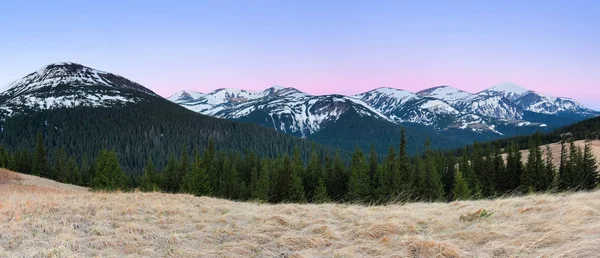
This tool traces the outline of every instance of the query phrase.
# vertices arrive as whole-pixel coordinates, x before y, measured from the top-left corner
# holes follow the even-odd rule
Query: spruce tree
[[[251,194],[251,198],[262,201],[269,201],[270,183],[271,179],[270,178],[270,172],[268,162],[265,158],[262,163],[259,171],[257,167],[253,167],[252,173],[252,177]]]
[[[313,200],[313,195],[318,185],[318,181],[320,176],[323,172],[322,171],[322,166],[319,157],[316,152],[314,144],[311,150],[310,160],[307,167],[303,177],[303,186],[309,200]]]
[[[380,174],[378,161],[377,156],[374,145],[372,143],[371,146],[369,157],[368,172],[370,181],[370,185],[369,188],[371,189],[370,198],[372,201],[376,201],[380,198],[379,194],[377,190],[379,188],[381,177],[380,179]]]
[[[353,153],[350,169],[351,172],[350,175],[348,187],[348,201],[364,202],[369,200],[371,193],[371,180],[369,176],[369,168],[365,159],[363,152],[358,149]]]
[[[464,179],[462,173],[459,168],[456,172],[454,178],[454,183],[452,191],[453,199],[454,200],[467,200],[472,197],[472,193],[469,187],[467,180]]]
[[[415,179],[415,175],[411,167],[410,162],[407,151],[407,143],[404,126],[401,129],[401,142],[399,148],[398,160],[397,171],[393,176],[394,181],[392,185],[399,187],[396,193],[409,196],[413,186],[413,182]]]
[[[507,188],[505,192],[513,191],[518,189],[521,183],[521,178],[524,171],[524,166],[522,160],[522,155],[516,143],[512,142],[508,148],[507,161],[506,169],[507,179]]]
[[[157,173],[156,168],[151,157],[149,157],[147,163],[144,168],[143,170],[143,174],[140,180],[140,184],[139,187],[140,191],[145,192],[152,192],[159,191],[159,187],[158,182],[156,182]]]
[[[113,151],[109,152],[105,150],[103,150],[98,157],[95,168],[96,172],[95,177],[92,182],[92,188],[96,190],[105,190],[109,191],[120,190],[126,190],[129,184],[129,180],[119,164],[117,153]]]
[[[423,199],[431,201],[438,201],[443,200],[445,194],[438,168],[435,160],[434,153],[429,149],[430,143],[428,138],[426,144],[425,170],[426,172],[425,177],[424,194]]]
[[[240,191],[240,187],[239,174],[235,160],[235,157],[232,155],[228,161],[226,158],[226,163],[223,167],[222,176],[221,196],[221,197],[230,199],[234,199],[239,195]]]
[[[189,174],[191,166],[190,162],[190,158],[188,152],[188,147],[185,143],[182,149],[183,150],[181,155],[180,160],[177,165],[178,165],[176,171],[173,184],[174,188],[174,192],[178,192],[181,191],[180,187],[181,187],[183,179],[185,175]]]
[[[290,192],[290,201],[295,202],[307,202],[305,191],[303,186],[301,177],[304,173],[304,167],[301,155],[297,146],[294,149],[294,154],[292,166],[292,173],[291,177],[292,181]]]
[[[166,192],[173,193],[177,192],[179,190],[177,170],[177,163],[174,157],[171,155],[165,168],[163,171],[163,183],[162,190]]]
[[[551,149],[549,145],[546,145],[546,149],[545,152],[546,156],[545,161],[544,173],[543,177],[549,179],[544,181],[548,184],[547,188],[549,189],[556,190],[557,187],[558,189],[558,184],[559,180],[556,167],[553,162],[554,160],[553,154]]]
[[[0,167],[3,168],[7,168],[8,164],[7,152],[5,148],[3,148],[5,147],[0,145]]]
[[[49,178],[53,178],[51,171],[48,164],[48,160],[46,152],[44,145],[43,135],[40,133],[37,140],[36,151],[34,155],[32,174],[38,176]]]
[[[318,184],[313,196],[312,202],[317,204],[326,203],[331,201],[327,193],[326,185],[325,184],[323,179],[321,177],[318,181]]]
[[[202,159],[202,163],[205,168],[210,180],[211,187],[213,192],[218,193],[219,186],[220,174],[218,170],[217,161],[214,142],[212,138],[210,138],[207,145],[206,149],[203,154]]]
[[[389,200],[398,197],[399,193],[401,189],[400,185],[395,185],[401,182],[395,178],[397,175],[398,170],[397,167],[398,162],[396,156],[394,147],[389,147],[389,153],[384,163],[382,170],[382,174],[381,181],[378,186],[379,190],[378,191],[381,196],[382,201]]]
[[[68,161],[67,164],[67,171],[68,173],[67,178],[67,182],[71,184],[81,185],[82,183],[82,176],[76,158],[73,156],[71,156]]]
[[[335,201],[339,201],[343,200],[346,195],[348,190],[349,176],[347,172],[346,167],[340,157],[337,151],[330,166],[330,169],[327,174],[328,174],[325,181],[327,190],[329,191],[329,196]]]
[[[275,202],[302,202],[306,200],[304,194],[303,186],[302,185],[302,181],[297,172],[294,165],[292,160],[286,155],[283,159],[277,175],[277,180],[275,186],[275,194],[274,198]]]
[[[212,189],[209,180],[208,175],[206,172],[206,168],[202,166],[202,162],[199,156],[196,154],[194,162],[188,172],[185,176],[181,187],[184,192],[198,196],[207,196],[212,194]]]
[[[66,153],[64,147],[63,148],[57,149],[55,152],[55,159],[54,172],[55,178],[53,178],[59,182],[67,182],[67,162]]]
[[[539,146],[540,141],[539,134],[537,133],[530,138],[529,149],[529,154],[524,172],[521,178],[521,182],[523,189],[530,192],[533,191],[545,191],[549,185],[546,183],[550,181],[550,179],[544,177],[544,163],[543,163],[541,150]]]
[[[561,147],[560,162],[558,175],[559,181],[559,188],[562,190],[566,190],[570,189],[573,176],[572,175],[572,171],[569,170],[569,163],[566,144],[565,139],[561,140]]]
[[[591,146],[591,141],[587,140],[586,139],[581,164],[581,172],[583,175],[582,189],[587,190],[595,189],[598,184],[598,165],[595,157],[592,151]]]
[[[506,174],[506,165],[499,146],[498,145],[494,145],[493,156],[494,173],[492,178],[491,181],[493,182],[494,186],[493,188],[494,194],[499,194],[503,193],[505,189],[499,189],[500,182],[502,177]]]
[[[567,171],[570,171],[570,178],[565,178],[565,182],[567,180],[568,190],[576,190],[580,189],[583,183],[583,179],[581,171],[582,156],[580,148],[576,146],[572,138],[569,143],[570,154],[569,155],[569,161],[567,164]]]

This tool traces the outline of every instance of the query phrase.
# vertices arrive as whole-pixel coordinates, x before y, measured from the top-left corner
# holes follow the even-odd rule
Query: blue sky
[[[600,1],[159,1],[38,1],[20,2],[2,3],[0,10],[0,84],[5,84],[52,62],[70,61],[123,75],[140,83],[165,96],[182,89],[205,92],[222,87],[261,89],[274,85],[292,86],[312,94],[340,93],[352,94],[383,86],[399,88],[415,91],[439,85],[449,85],[475,93],[500,82],[513,82],[527,88],[553,95],[572,97],[600,110],[600,12]]]

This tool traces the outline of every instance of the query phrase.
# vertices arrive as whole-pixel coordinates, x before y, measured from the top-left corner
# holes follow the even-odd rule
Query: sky
[[[477,92],[502,82],[511,82],[532,90],[555,96],[572,97],[593,108],[600,108],[600,1],[539,1],[535,0],[475,1],[376,1],[247,0],[191,1],[5,1],[0,6],[0,85],[5,85],[50,63],[69,61],[121,75],[137,82],[164,96],[168,96],[183,89],[208,92],[218,88],[234,88],[261,90],[274,85],[293,87],[311,94],[355,94],[383,86],[415,91],[441,85],[448,85],[470,92]]]

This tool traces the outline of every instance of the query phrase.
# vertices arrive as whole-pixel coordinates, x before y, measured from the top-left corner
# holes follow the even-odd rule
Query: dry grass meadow
[[[343,205],[338,204],[308,205],[290,204],[276,205],[238,202],[179,194],[145,193],[91,193],[84,188],[61,184],[52,181],[2,170],[0,185],[0,257],[597,257],[600,253],[600,192],[551,195],[538,195],[492,200],[445,203],[416,203],[401,205],[373,206]],[[491,216],[482,216],[482,210],[492,212]]]

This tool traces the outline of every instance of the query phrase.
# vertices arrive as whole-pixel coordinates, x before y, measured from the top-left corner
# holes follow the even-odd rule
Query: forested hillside
[[[573,140],[598,139],[600,136],[600,117],[596,117],[581,121],[558,129],[547,133],[540,133],[540,144],[549,144],[571,139]],[[529,146],[530,135],[524,136],[512,137],[499,140],[479,143],[488,146],[498,145],[498,147],[506,149],[513,144],[519,149],[527,149]],[[474,147],[473,145],[469,145],[462,148],[450,151],[459,155],[464,152],[472,151]]]
[[[165,167],[170,155],[179,156],[186,151],[202,150],[206,145],[209,138],[214,140],[217,150],[240,154],[251,151],[257,153],[262,157],[273,157],[282,153],[291,153],[296,146],[306,158],[313,144],[309,141],[304,140],[252,124],[238,123],[206,116],[192,112],[159,97],[145,96],[150,100],[108,108],[92,107],[62,108],[48,110],[39,110],[5,118],[1,123],[0,144],[12,151],[30,151],[34,148],[37,135],[42,132],[44,139],[44,144],[51,156],[51,163],[54,163],[54,154],[63,148],[67,155],[76,157],[79,162],[93,160],[102,149],[113,150],[119,155],[120,163],[128,174],[135,175],[141,173],[142,168],[148,158],[152,158],[159,168]],[[326,152],[322,146],[315,147]]]
[[[186,147],[179,156],[170,155],[165,168],[158,168],[151,157],[146,160],[142,176],[128,178],[120,163],[120,157],[116,152],[103,150],[90,162],[86,161],[78,162],[76,156],[69,157],[63,149],[55,153],[54,164],[50,164],[42,135],[40,133],[33,156],[27,151],[12,153],[0,149],[0,165],[13,170],[45,177],[62,182],[82,185],[101,190],[125,190],[136,188],[145,191],[183,192],[201,196],[210,196],[240,200],[255,200],[271,202],[308,202],[319,203],[332,201],[341,202],[384,203],[392,201],[442,201],[492,198],[506,195],[595,189],[599,181],[597,160],[588,141],[583,148],[576,147],[573,141],[563,143],[560,154],[542,150],[540,135],[536,133],[529,138],[529,156],[523,163],[520,150],[515,143],[508,148],[506,160],[498,145],[490,145],[486,147],[476,144],[472,150],[459,156],[432,150],[428,141],[424,143],[425,154],[411,158],[407,155],[406,138],[403,133],[399,147],[390,147],[388,155],[381,161],[373,147],[368,154],[358,149],[351,155],[349,165],[345,164],[339,154],[333,155],[312,148],[308,160],[302,157],[299,148],[295,148],[292,155],[282,153],[271,158],[262,158],[253,151],[230,153],[216,150],[215,142],[210,139],[203,151],[188,152]],[[560,155],[560,166],[553,164],[553,155]]]

